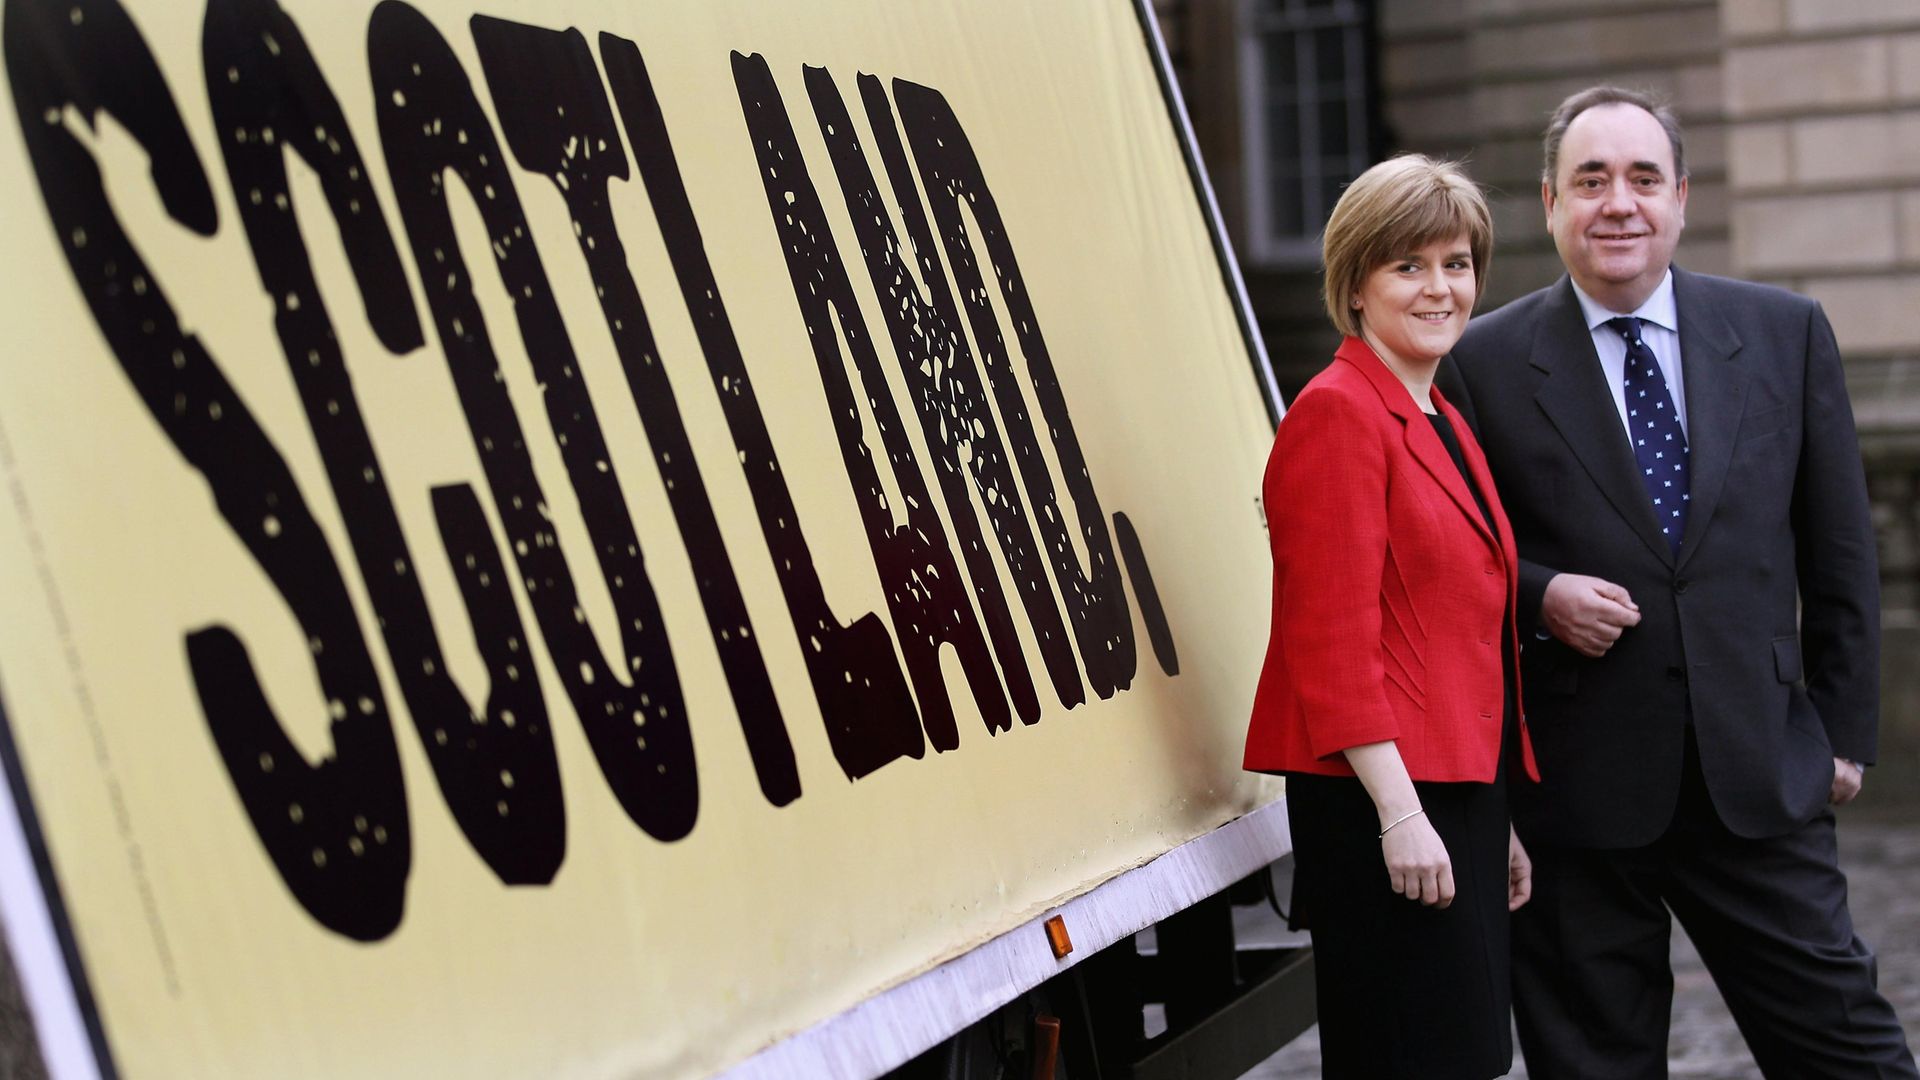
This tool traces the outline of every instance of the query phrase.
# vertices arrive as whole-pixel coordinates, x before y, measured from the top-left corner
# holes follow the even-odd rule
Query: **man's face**
[[[1554,179],[1542,188],[1549,227],[1560,255],[1574,281],[1590,295],[1616,311],[1628,312],[1642,304],[1663,278],[1684,225],[1687,182],[1676,177],[1671,145],[1663,128],[1651,114],[1635,106],[1617,103],[1594,107],[1577,116],[1564,134]]]

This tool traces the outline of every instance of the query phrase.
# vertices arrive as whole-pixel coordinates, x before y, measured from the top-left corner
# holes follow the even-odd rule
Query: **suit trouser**
[[[1515,915],[1512,926],[1515,1013],[1529,1076],[1537,1079],[1665,1077],[1673,982],[1669,961],[1670,910],[1691,937],[1766,1078],[1916,1077],[1915,1060],[1892,1008],[1878,991],[1875,958],[1853,930],[1844,876],[1838,868],[1834,817],[1829,809],[1787,835],[1751,841],[1734,834],[1720,821],[1707,794],[1690,732],[1675,818],[1661,838],[1646,847],[1616,850],[1566,848],[1528,842],[1535,869],[1533,899]]]

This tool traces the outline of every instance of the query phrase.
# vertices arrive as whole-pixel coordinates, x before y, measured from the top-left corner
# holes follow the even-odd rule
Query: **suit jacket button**
[[[1665,671],[1666,678],[1670,681],[1677,682],[1685,682],[1685,673],[1684,669],[1678,666],[1668,666]]]
[[[1675,580],[1673,587],[1676,594],[1684,594],[1688,589],[1690,583],[1687,579],[1681,578]]]

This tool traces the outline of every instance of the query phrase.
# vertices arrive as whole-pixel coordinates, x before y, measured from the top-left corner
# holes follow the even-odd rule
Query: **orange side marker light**
[[[1062,959],[1073,951],[1073,946],[1062,916],[1054,915],[1046,920],[1044,925],[1050,947],[1056,959]]]

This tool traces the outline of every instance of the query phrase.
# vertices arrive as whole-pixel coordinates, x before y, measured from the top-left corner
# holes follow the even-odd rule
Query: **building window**
[[[1247,191],[1248,255],[1256,262],[1272,264],[1307,263],[1319,257],[1318,236],[1343,186],[1375,160],[1371,58],[1368,40],[1372,5],[1364,0],[1243,0],[1241,73]]]

